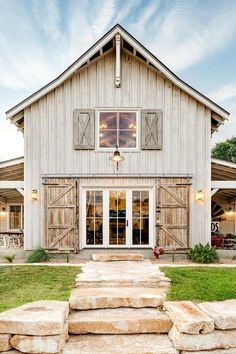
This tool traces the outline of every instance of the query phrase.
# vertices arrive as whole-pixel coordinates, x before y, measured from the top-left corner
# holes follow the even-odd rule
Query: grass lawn
[[[4,311],[11,308],[16,307],[25,303],[38,300],[68,300],[70,295],[71,290],[75,282],[75,276],[79,273],[80,269],[79,267],[41,266],[27,266],[0,266],[0,312]]]
[[[236,299],[236,268],[220,268],[206,267],[182,267],[178,268],[164,267],[160,267],[164,274],[172,280],[172,284],[167,296],[168,300],[190,300],[198,302],[205,301],[223,300],[232,298]]]

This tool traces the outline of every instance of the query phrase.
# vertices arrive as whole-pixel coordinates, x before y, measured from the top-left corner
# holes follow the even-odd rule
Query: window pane
[[[133,191],[132,194],[133,192],[132,200],[133,198],[133,203],[132,207],[133,213],[133,217],[140,217],[140,191]]]
[[[144,217],[148,217],[149,215],[149,192],[147,191],[142,191],[141,194],[141,216]]]
[[[147,245],[148,243],[149,245],[149,220],[148,218],[145,218],[141,219],[141,244]]]
[[[87,191],[86,194],[86,216],[89,217],[93,217],[94,215],[94,191]]]
[[[103,213],[103,195],[102,191],[96,191],[95,194],[95,217],[102,217]]]
[[[117,130],[110,130],[100,129],[99,139],[100,143],[100,147],[115,148],[117,144]]]
[[[100,115],[100,129],[117,129],[117,112],[101,112]]]
[[[137,121],[136,112],[101,112],[99,120],[99,146],[102,148],[115,148],[118,144],[118,147],[123,148],[136,148],[137,144],[137,138],[136,140],[137,130]]]
[[[133,231],[133,245],[139,245],[140,243],[140,218],[133,218],[133,223],[132,227]]]
[[[103,192],[101,191],[86,191],[86,244],[89,245],[102,245],[103,243],[103,220],[102,215],[103,217]]]
[[[136,146],[136,131],[128,130],[120,130],[119,133],[119,142],[118,146],[121,148],[135,148]]]
[[[21,206],[19,205],[14,205],[10,206],[9,224],[9,228],[12,229],[21,229]]]
[[[136,113],[134,112],[119,112],[119,129],[132,129],[136,130]]]

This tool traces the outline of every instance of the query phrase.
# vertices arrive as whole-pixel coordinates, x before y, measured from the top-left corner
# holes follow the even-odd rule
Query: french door
[[[153,205],[151,189],[115,188],[94,189],[88,188],[83,190],[82,211],[82,247],[145,247],[152,246],[153,226]]]

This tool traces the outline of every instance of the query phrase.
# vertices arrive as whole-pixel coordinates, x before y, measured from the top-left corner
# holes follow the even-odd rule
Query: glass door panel
[[[149,243],[149,191],[132,191],[132,244],[135,245],[148,245]]]
[[[109,245],[126,245],[126,225],[127,221],[126,220],[126,191],[118,190],[109,191]]]
[[[86,191],[86,244],[89,245],[102,245],[103,243],[103,192],[101,191]]]

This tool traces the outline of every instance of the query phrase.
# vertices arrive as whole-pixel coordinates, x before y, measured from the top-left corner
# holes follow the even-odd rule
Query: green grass
[[[48,266],[27,266],[4,266],[0,267],[0,312],[16,307],[28,302],[39,300],[68,300],[70,295],[71,290],[74,285],[76,274],[80,272],[80,267],[64,267],[56,266],[58,267]]]
[[[236,299],[236,268],[228,268],[206,267],[182,267],[178,268],[164,267],[160,267],[164,274],[172,280],[172,284],[170,290],[167,295],[168,300],[190,300],[198,302],[205,301],[219,301],[233,298]]]

